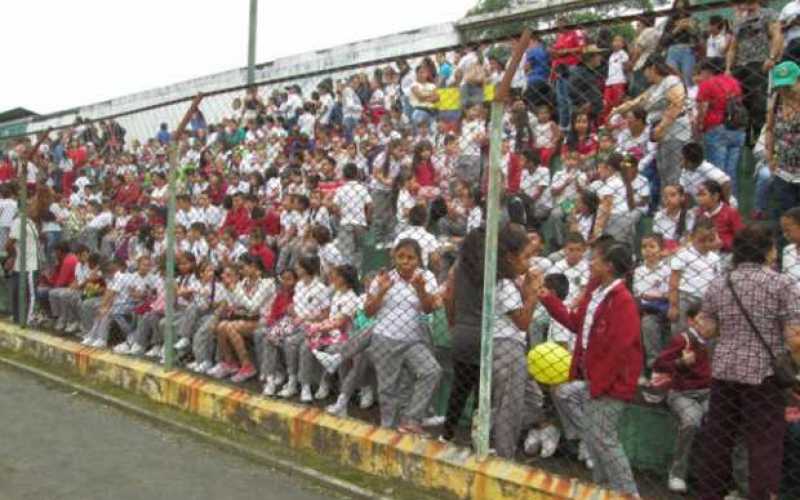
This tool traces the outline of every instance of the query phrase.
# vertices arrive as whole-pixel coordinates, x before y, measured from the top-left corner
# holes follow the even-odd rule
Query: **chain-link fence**
[[[800,348],[799,257],[800,229],[800,67],[796,66],[799,6],[793,1],[778,11],[755,2],[737,2],[733,10],[701,16],[681,2],[665,13],[591,29],[557,20],[555,33],[526,37],[518,72],[508,58],[510,47],[469,46],[455,52],[368,68],[341,80],[321,79],[313,92],[293,86],[231,90],[109,119],[82,122],[34,138],[19,138],[0,165],[0,234],[6,254],[7,302],[14,320],[124,355],[143,356],[288,400],[323,406],[332,413],[454,443],[647,498],[799,497],[800,489],[800,410],[781,369]]]

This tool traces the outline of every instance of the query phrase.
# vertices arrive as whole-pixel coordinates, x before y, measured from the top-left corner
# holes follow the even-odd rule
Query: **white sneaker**
[[[672,492],[679,493],[683,493],[687,492],[687,486],[685,480],[675,476],[670,475],[668,482],[668,489]]]
[[[318,389],[314,395],[314,399],[319,400],[324,400],[328,398],[330,394],[330,389],[328,381],[326,377],[323,378]]]
[[[186,369],[192,371],[197,371],[198,362],[196,361],[192,361],[194,362],[188,363],[185,367]]]
[[[588,470],[593,470],[594,468],[594,463],[592,459],[591,458],[587,458],[589,459],[586,459],[585,464]]]
[[[548,458],[553,456],[558,446],[561,434],[560,430],[554,426],[550,425],[539,431],[541,439],[541,451],[540,456],[543,458]]]
[[[580,441],[578,449],[578,458],[580,461],[584,461],[584,462],[589,459],[589,454],[588,449],[584,442]]]
[[[228,377],[234,374],[238,371],[238,367],[234,365],[228,365],[225,363],[220,362],[209,371],[208,375],[214,378],[223,379]]]
[[[430,417],[424,418],[421,423],[421,427],[437,427],[443,425],[445,421],[445,416],[435,415]]]
[[[310,384],[303,384],[302,386],[300,400],[303,403],[311,403],[313,400],[311,388]]]
[[[278,396],[282,398],[290,398],[296,395],[298,390],[297,385],[297,380],[295,376],[290,376],[288,381],[283,387],[279,393]]]
[[[65,329],[66,323],[64,318],[63,316],[58,318],[55,324],[54,329],[58,331],[62,331]]]
[[[342,355],[338,353],[330,354],[316,349],[313,353],[317,359],[326,371],[326,372],[331,374],[335,372],[342,363]]]
[[[130,354],[131,346],[126,342],[122,342],[113,348],[113,352],[116,354]]]
[[[145,351],[145,347],[138,344],[138,343],[135,342],[131,345],[129,354],[132,355],[137,356],[141,356]]]
[[[205,373],[210,369],[214,366],[213,365],[211,361],[206,360],[197,364],[196,369],[195,371],[199,373]]]
[[[188,338],[183,337],[174,345],[174,349],[177,351],[183,350],[189,347],[191,344]]]
[[[80,327],[78,323],[76,322],[71,322],[73,323],[68,323],[65,328],[64,332],[68,334],[73,334],[79,331]]]
[[[340,394],[337,398],[335,403],[326,407],[326,412],[332,415],[340,417],[347,417],[348,399],[344,394]]]
[[[156,345],[153,345],[145,354],[145,356],[151,358],[158,357],[160,353],[160,346]]]
[[[539,454],[541,447],[541,440],[540,429],[533,428],[529,430],[528,434],[525,439],[523,448],[525,454],[529,456],[533,456]]]
[[[96,339],[89,345],[92,347],[105,349],[107,346],[107,341],[102,339]]]
[[[277,391],[278,385],[274,376],[269,376],[262,393],[265,396],[274,396]]]
[[[88,346],[89,346],[94,343],[94,338],[90,337],[92,336],[87,335],[86,338],[85,336],[81,342],[81,345]]]
[[[361,389],[359,397],[359,408],[363,409],[367,409],[373,406],[375,402],[374,393],[372,386],[368,386]]]

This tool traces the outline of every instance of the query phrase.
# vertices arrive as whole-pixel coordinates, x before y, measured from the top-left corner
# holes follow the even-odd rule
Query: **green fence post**
[[[27,288],[28,284],[27,277],[27,235],[28,216],[27,211],[27,155],[18,159],[21,163],[19,170],[19,203],[20,237],[17,249],[20,264],[18,276],[18,309],[20,316],[20,327],[26,328],[29,313],[28,308],[29,308]]]
[[[493,350],[492,333],[494,320],[498,230],[499,220],[501,179],[500,175],[502,123],[504,106],[501,102],[492,102],[491,107],[490,132],[490,159],[488,173],[488,186],[486,224],[482,320],[481,333],[481,354],[478,417],[478,434],[475,446],[479,458],[483,459],[488,455],[491,424],[491,394]]]
[[[175,342],[174,313],[176,291],[175,287],[175,223],[176,201],[176,183],[178,164],[179,147],[175,139],[170,147],[170,164],[168,180],[167,231],[166,238],[166,261],[165,280],[166,302],[165,307],[164,358],[166,369],[173,369],[175,361],[175,351],[174,346]]]

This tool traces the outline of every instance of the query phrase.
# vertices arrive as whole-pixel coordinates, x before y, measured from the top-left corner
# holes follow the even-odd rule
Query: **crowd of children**
[[[37,284],[37,320],[94,348],[112,347],[117,354],[164,357],[167,328],[175,328],[174,348],[185,369],[238,383],[259,379],[264,396],[333,402],[327,411],[343,416],[356,393],[362,410],[378,404],[380,425],[419,435],[444,421],[443,437],[450,440],[477,382],[476,329],[480,327],[481,293],[469,271],[482,268],[471,250],[483,236],[488,149],[486,108],[463,88],[486,81],[494,59],[484,47],[455,54],[453,80],[437,80],[438,63],[427,57],[414,69],[391,66],[341,82],[323,82],[311,97],[292,87],[264,102],[255,90],[247,93],[242,115],[208,125],[198,110],[188,138],[176,142],[165,127],[149,142],[125,141],[122,128],[80,124],[59,133],[37,151],[31,163],[38,173],[28,212],[42,234],[44,267]],[[581,303],[592,278],[591,256],[601,241],[615,240],[640,257],[629,289],[639,305],[643,362],[639,384],[655,393],[665,387],[667,405],[681,423],[668,488],[679,493],[687,490],[689,452],[707,400],[710,381],[708,347],[696,331],[698,306],[710,282],[730,267],[733,235],[743,227],[730,174],[706,159],[699,135],[680,143],[680,176],[661,186],[652,175],[655,153],[667,143],[654,142],[647,112],[638,107],[615,114],[625,96],[630,66],[624,38],[612,38],[601,114],[576,105],[565,128],[555,121],[562,111],[556,102],[530,102],[527,92],[515,92],[504,121],[503,192],[496,305],[492,446],[498,455],[512,458],[521,450],[549,458],[559,446],[563,415],[549,407],[555,392],[537,384],[527,371],[526,352],[545,340],[576,352],[576,334],[550,316],[538,302],[543,289],[573,307]],[[175,324],[166,325],[166,147],[177,147],[182,168],[175,218]],[[800,213],[795,208],[780,219],[788,244],[776,264],[799,281]],[[0,184],[0,240],[18,240],[13,185]],[[437,85],[462,85],[463,115],[433,112]],[[567,431],[588,468],[605,463],[600,449]],[[452,353],[437,335],[434,317],[443,308],[451,315]],[[376,250],[388,251],[392,262],[384,269],[372,264]],[[726,40],[712,29],[708,51]],[[435,400],[441,394],[449,395],[447,416]],[[5,159],[9,164],[25,152],[22,145]]]

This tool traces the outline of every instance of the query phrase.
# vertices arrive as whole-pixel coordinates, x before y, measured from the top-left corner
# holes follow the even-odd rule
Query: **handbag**
[[[769,355],[776,382],[782,388],[790,388],[800,385],[800,381],[798,381],[798,367],[789,353],[784,353],[776,356],[765,339],[752,320],[748,312],[744,307],[740,299],[733,286],[730,275],[728,275],[727,280],[728,287],[733,295],[734,299],[747,322],[758,338]]]

